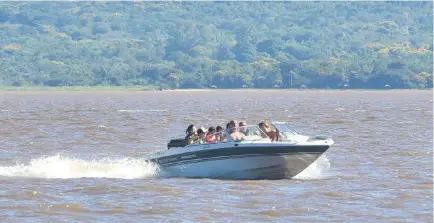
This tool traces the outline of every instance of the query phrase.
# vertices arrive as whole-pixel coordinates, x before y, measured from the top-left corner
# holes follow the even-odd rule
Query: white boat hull
[[[332,142],[316,142],[306,143],[302,145],[283,142],[273,142],[275,143],[257,141],[257,142],[206,144],[181,148],[171,149],[159,154],[150,161],[159,165],[161,177],[168,177],[207,178],[232,179],[287,179],[293,177],[305,169],[311,164],[328,149]]]
[[[317,159],[321,155],[320,153],[312,154],[302,154],[262,155],[242,157],[232,157],[225,159],[212,160],[176,165],[162,168],[162,176],[167,177],[207,178],[230,179],[249,179],[253,180],[258,179],[289,179],[295,176],[305,169]]]

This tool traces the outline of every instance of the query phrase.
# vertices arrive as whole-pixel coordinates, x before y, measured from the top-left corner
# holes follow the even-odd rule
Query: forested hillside
[[[239,88],[243,87],[264,88],[278,87],[283,88],[297,88],[304,85],[310,88],[382,88],[386,85],[396,88],[432,88],[433,60],[433,2],[205,2],[0,2],[0,85],[7,86],[140,85],[154,85],[166,88],[207,88],[214,85],[219,88]]]

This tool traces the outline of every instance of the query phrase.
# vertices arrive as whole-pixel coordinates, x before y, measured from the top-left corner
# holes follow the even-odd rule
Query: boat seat
[[[183,139],[174,139],[170,140],[170,141],[167,146],[168,149],[173,148],[181,147],[185,147],[187,145],[186,141],[182,138]]]

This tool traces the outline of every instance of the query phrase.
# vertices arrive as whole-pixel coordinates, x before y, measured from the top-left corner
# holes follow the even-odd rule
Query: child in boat
[[[188,145],[192,143],[196,143],[197,142],[198,144],[202,144],[204,143],[205,131],[201,128],[200,127],[197,131],[197,134],[191,137],[187,140],[187,143]]]
[[[205,142],[208,143],[216,142],[217,140],[216,134],[214,133],[216,133],[216,129],[215,128],[211,126],[212,127],[209,127],[207,135],[205,139]]]
[[[216,140],[216,142],[218,142],[222,141],[223,137],[223,128],[221,126],[217,126],[216,129],[217,134],[215,134]]]

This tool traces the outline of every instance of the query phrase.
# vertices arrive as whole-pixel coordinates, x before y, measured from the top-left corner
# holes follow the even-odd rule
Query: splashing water
[[[304,170],[300,173],[291,179],[305,180],[309,180],[322,179],[327,178],[326,172],[330,169],[330,163],[327,157],[323,153],[317,160]]]
[[[27,164],[17,164],[14,166],[0,166],[0,176],[13,177],[51,178],[63,178],[61,179],[90,177],[97,178],[109,178],[132,179],[137,179],[155,177],[158,173],[158,167],[145,161],[145,159],[138,159],[130,158],[114,159],[106,158],[98,160],[83,160],[60,155],[54,155],[56,156],[42,157],[33,159]]]
[[[0,176],[11,177],[21,177],[42,178],[53,179],[58,178],[62,179],[77,178],[108,178],[131,179],[139,179],[157,177],[163,177],[164,174],[160,175],[159,167],[154,164],[149,163],[144,159],[128,158],[116,159],[106,158],[95,160],[84,160],[61,155],[45,156],[33,159],[27,164],[19,163],[13,166],[0,166]],[[330,163],[326,156],[322,155],[306,169],[291,179],[305,180],[323,179],[327,177],[325,173],[330,167]]]

